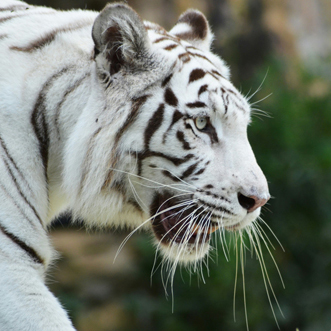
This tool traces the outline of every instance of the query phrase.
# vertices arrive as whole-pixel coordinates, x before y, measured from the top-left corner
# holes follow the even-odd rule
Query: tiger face
[[[169,33],[157,25],[147,22],[143,23],[133,10],[122,4],[114,4],[106,7],[96,19],[92,32],[94,42],[95,80],[100,88],[95,94],[103,97],[107,102],[97,114],[87,110],[84,119],[93,123],[84,162],[95,166],[82,167],[83,173],[72,174],[71,179],[77,175],[80,188],[75,208],[85,217],[103,219],[118,226],[128,225],[136,229],[143,227],[152,231],[158,249],[169,259],[188,262],[201,259],[208,253],[211,234],[216,231],[240,231],[254,222],[259,215],[261,208],[269,199],[267,182],[255,159],[247,137],[247,127],[250,121],[250,107],[247,101],[229,81],[229,70],[221,59],[209,51],[210,44],[213,37],[205,17],[198,11],[190,10],[183,14],[176,25]],[[83,133],[71,142],[70,152],[81,143]],[[84,199],[84,192],[89,195]]]
[[[183,261],[192,261],[202,258],[209,250],[210,233],[217,231],[237,231],[249,225],[259,216],[261,208],[269,198],[267,182],[255,159],[247,137],[247,127],[250,121],[250,106],[224,75],[221,67],[214,66],[204,59],[197,59],[191,56],[190,65],[179,62],[170,75],[156,86],[152,87],[153,97],[160,101],[155,107],[155,100],[148,100],[141,108],[141,118],[131,127],[137,132],[144,126],[142,139],[138,142],[131,141],[130,151],[136,151],[135,159],[138,179],[134,180],[134,188],[144,205],[148,207],[150,220],[149,224],[156,239],[156,244],[166,256]]]

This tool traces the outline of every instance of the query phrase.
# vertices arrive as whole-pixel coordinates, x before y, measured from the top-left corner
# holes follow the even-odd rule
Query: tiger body
[[[256,162],[247,139],[246,130],[251,117],[248,103],[229,81],[229,70],[221,59],[209,51],[212,35],[204,16],[196,11],[189,11],[182,15],[178,23],[169,33],[156,24],[141,21],[138,15],[125,4],[110,4],[100,13],[89,11],[58,11],[48,8],[31,6],[19,1],[0,0],[0,298],[0,330],[74,330],[66,313],[44,284],[45,273],[55,256],[47,234],[47,228],[55,217],[67,210],[86,221],[87,226],[144,228],[154,233],[156,246],[166,258],[187,263],[202,259],[209,251],[209,236],[217,229],[235,231],[250,225],[258,217],[261,207],[269,197],[266,181]]]

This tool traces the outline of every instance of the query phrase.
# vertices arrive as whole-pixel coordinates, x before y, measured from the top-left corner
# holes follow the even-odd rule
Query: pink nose
[[[248,213],[255,211],[257,208],[261,207],[266,204],[266,203],[269,199],[270,198],[264,199],[266,198],[260,198],[256,196],[252,195],[248,196],[248,197],[240,193],[238,193],[238,199],[240,204],[243,208],[247,210]]]

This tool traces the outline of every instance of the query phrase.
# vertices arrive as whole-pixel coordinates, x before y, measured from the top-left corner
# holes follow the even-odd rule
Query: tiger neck
[[[71,135],[80,119],[83,113],[85,108],[92,108],[94,103],[91,99],[95,98],[93,90],[93,64],[91,61],[90,65],[80,68],[72,69],[71,78],[70,75],[71,69],[64,70],[60,73],[52,75],[45,84],[56,77],[53,83],[53,87],[46,91],[48,101],[47,105],[55,105],[55,107],[45,107],[47,114],[46,118],[48,123],[47,124],[50,129],[53,125],[53,130],[49,130],[48,137],[47,173],[48,195],[49,202],[46,223],[49,224],[57,216],[68,209],[70,199],[63,189],[63,165],[66,157],[68,157],[68,150],[67,146]],[[62,79],[67,82],[64,84],[56,84],[56,80]]]

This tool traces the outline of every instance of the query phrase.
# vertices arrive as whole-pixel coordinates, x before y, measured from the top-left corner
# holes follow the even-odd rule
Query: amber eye
[[[205,129],[208,123],[208,121],[206,117],[197,117],[195,120],[195,124],[198,130],[202,130]]]

